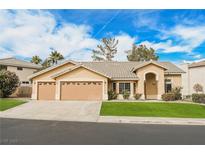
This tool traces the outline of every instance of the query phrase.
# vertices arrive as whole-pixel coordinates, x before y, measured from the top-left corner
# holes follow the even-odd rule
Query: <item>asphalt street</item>
[[[194,126],[186,125],[188,126],[176,125],[164,125],[122,124],[101,123],[79,122],[48,121],[40,120],[7,119],[3,118],[0,121],[0,144],[14,144],[31,145],[35,144],[38,145],[49,145],[47,144],[56,145],[64,144],[69,145],[83,145],[81,144],[90,145],[152,145],[193,145],[198,145],[196,144],[205,145],[205,126]]]

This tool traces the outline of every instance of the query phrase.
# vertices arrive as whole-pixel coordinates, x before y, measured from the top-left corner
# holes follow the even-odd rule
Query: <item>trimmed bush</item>
[[[173,89],[172,88],[171,94],[172,92],[175,96],[175,100],[181,100],[182,98],[182,94],[181,93],[182,87],[177,87]]]
[[[171,92],[169,93],[167,93],[163,94],[161,98],[163,99],[161,100],[168,101],[174,101],[175,99],[175,94]]]
[[[125,99],[129,99],[130,95],[130,92],[126,90],[123,92],[123,98]]]
[[[197,84],[194,85],[193,88],[196,92],[196,93],[203,92],[203,86],[197,83]]]
[[[198,94],[194,93],[196,94],[192,94],[192,101],[198,103],[205,103],[205,94]]]
[[[118,94],[115,92],[111,90],[109,91],[108,92],[108,100],[118,99],[117,98]]]
[[[136,93],[134,96],[135,99],[138,100],[139,100],[142,95],[143,94]]]
[[[0,89],[2,93],[2,97],[7,97],[12,94],[12,93],[16,91],[16,90],[19,85],[19,80],[18,76],[14,73],[9,71],[2,70],[1,72],[0,70]]]

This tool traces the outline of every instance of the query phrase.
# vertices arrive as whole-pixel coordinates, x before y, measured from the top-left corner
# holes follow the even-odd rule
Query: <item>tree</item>
[[[194,85],[193,88],[196,92],[196,93],[203,92],[203,86],[197,83],[197,84]]]
[[[141,45],[137,46],[134,44],[133,43],[132,49],[127,51],[126,51],[128,55],[127,56],[128,61],[143,61],[158,60],[159,58],[156,54],[154,49],[152,48],[148,48],[144,45]]]
[[[18,76],[14,73],[9,71],[3,70],[1,71],[0,72],[0,89],[2,97],[8,97],[10,95],[14,92],[15,92],[15,91],[19,85],[19,80]]]
[[[39,56],[36,55],[32,57],[31,63],[38,64],[39,64],[43,61],[42,60]]]
[[[42,64],[43,68],[47,68],[51,66],[51,62],[47,57],[43,62]]]
[[[53,50],[49,56],[49,62],[51,65],[56,64],[57,64],[58,61],[64,59],[63,55],[57,51],[55,49],[54,52]]]
[[[112,61],[112,60],[117,52],[117,46],[119,41],[114,38],[103,38],[102,41],[102,45],[97,45],[98,50],[97,48],[97,50],[93,50],[93,55],[92,57],[94,61],[103,61],[107,60],[108,61]]]

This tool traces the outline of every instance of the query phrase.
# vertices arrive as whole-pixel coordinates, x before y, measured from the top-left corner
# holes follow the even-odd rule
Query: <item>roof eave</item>
[[[65,64],[70,62],[71,63],[75,64],[76,65],[80,63],[70,60],[68,60],[60,64],[49,67],[38,72],[33,74],[27,78],[30,79],[30,80],[37,76],[47,72],[48,71],[49,71],[63,65],[65,65]]]

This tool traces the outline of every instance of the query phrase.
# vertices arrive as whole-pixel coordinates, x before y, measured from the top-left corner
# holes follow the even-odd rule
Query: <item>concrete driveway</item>
[[[74,121],[85,121],[96,122],[99,116],[101,104],[101,102],[97,101],[31,101],[29,102],[24,104],[8,110],[1,112],[0,113],[0,117],[10,118],[29,119],[51,120]]]

